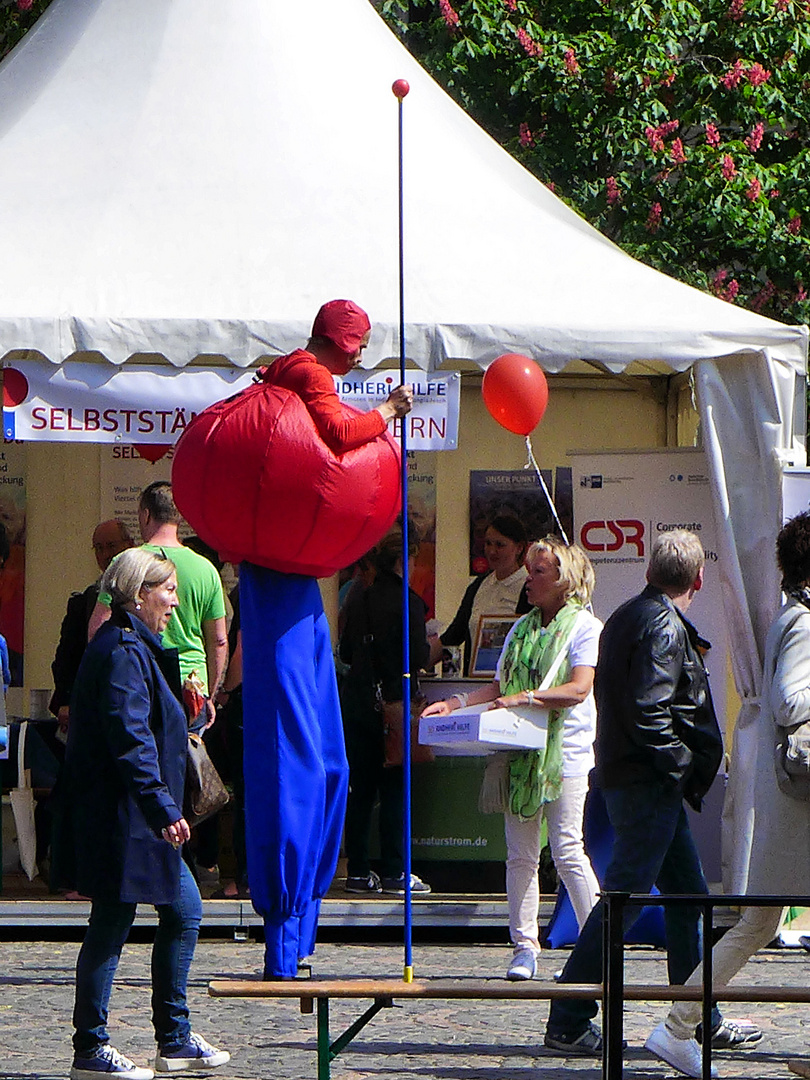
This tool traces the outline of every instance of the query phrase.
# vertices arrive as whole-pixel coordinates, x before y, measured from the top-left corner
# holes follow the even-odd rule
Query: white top
[[[563,754],[563,777],[586,776],[594,766],[593,746],[596,727],[596,707],[592,690],[584,702],[564,711]],[[576,666],[596,667],[599,639],[603,624],[589,611],[583,610],[578,617],[568,648],[569,673]],[[496,678],[500,683],[502,671],[502,660],[516,627],[524,619],[520,619],[508,633],[496,669]]]
[[[512,574],[499,581],[493,571],[483,580],[474,597],[469,624],[470,638],[474,646],[480,615],[514,615],[521,591],[528,576],[528,570],[522,565]]]

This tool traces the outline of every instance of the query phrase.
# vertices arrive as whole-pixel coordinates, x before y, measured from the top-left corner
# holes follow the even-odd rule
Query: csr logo
[[[644,557],[644,523],[634,519],[620,519],[618,520],[593,520],[584,524],[580,533],[581,544],[588,551],[599,551],[616,552],[626,545],[634,546],[639,557]]]

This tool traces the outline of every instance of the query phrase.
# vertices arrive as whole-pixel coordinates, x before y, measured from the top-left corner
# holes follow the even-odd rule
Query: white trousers
[[[540,951],[538,919],[540,895],[538,877],[541,823],[545,816],[552,857],[557,871],[568,892],[580,930],[596,901],[599,885],[583,846],[583,815],[588,786],[588,776],[563,778],[561,798],[545,805],[536,817],[525,822],[509,812],[505,813],[505,832],[507,849],[506,880],[511,940],[516,948],[530,947]]]
[[[782,922],[783,909],[772,907],[748,907],[743,909],[739,921],[722,936],[712,950],[713,986],[720,987],[727,985],[753,955],[776,937]],[[676,1038],[684,1039],[694,1037],[696,1025],[701,1022],[702,1008],[701,1002],[676,1002],[666,1018],[666,1026]],[[687,981],[686,986],[702,985],[702,965],[699,965]]]

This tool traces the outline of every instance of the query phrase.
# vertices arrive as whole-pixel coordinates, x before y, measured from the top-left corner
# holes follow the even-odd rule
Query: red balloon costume
[[[348,776],[330,637],[316,578],[329,575],[360,557],[388,531],[400,506],[399,452],[380,412],[361,413],[339,403],[330,372],[311,353],[299,349],[263,370],[257,383],[231,399],[217,403],[196,417],[177,445],[171,480],[177,506],[198,534],[228,561],[240,562],[240,600],[242,620],[246,839],[252,903],[265,922],[267,978],[294,977],[299,960],[313,952],[320,900],[334,876],[344,818]],[[320,310],[313,326],[313,339],[325,338],[346,355],[346,371],[364,342],[370,326],[366,314],[350,301],[332,301]]]

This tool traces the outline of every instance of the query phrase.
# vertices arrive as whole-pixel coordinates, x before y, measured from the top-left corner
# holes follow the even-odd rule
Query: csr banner
[[[785,523],[798,514],[810,510],[810,468],[789,468],[784,471],[782,482],[783,506],[783,522]]]
[[[706,658],[718,720],[725,731],[726,709],[727,643],[721,593],[714,516],[706,459],[702,451],[687,449],[628,453],[576,454],[572,456],[575,536],[593,561],[596,577],[594,607],[596,615],[604,621],[618,605],[643,589],[648,555],[657,535],[681,527],[698,534],[706,556],[705,583],[688,610],[688,617],[713,647]]]
[[[257,372],[230,367],[184,369],[128,364],[118,367],[103,363],[69,362],[56,366],[46,361],[17,362],[3,368],[3,427],[5,438],[29,441],[55,441],[174,445],[193,417],[209,405],[249,386]],[[407,373],[407,381],[414,383],[417,399],[406,421],[409,445],[412,450],[454,449],[457,445],[459,390],[458,372],[427,378],[421,370]],[[339,396],[348,403],[367,409],[380,403],[399,382],[398,373],[336,379]]]
[[[685,528],[699,535],[706,556],[705,583],[689,608],[687,616],[712,646],[705,660],[709,672],[714,703],[721,728],[726,730],[728,660],[714,516],[706,459],[701,450],[674,450],[572,455],[575,535],[593,561],[596,577],[594,606],[597,616],[605,621],[614,609],[644,588],[647,559],[656,537],[675,528]],[[719,882],[722,876],[721,821],[725,787],[722,769],[706,797],[701,814],[688,810],[690,825],[708,882]]]

